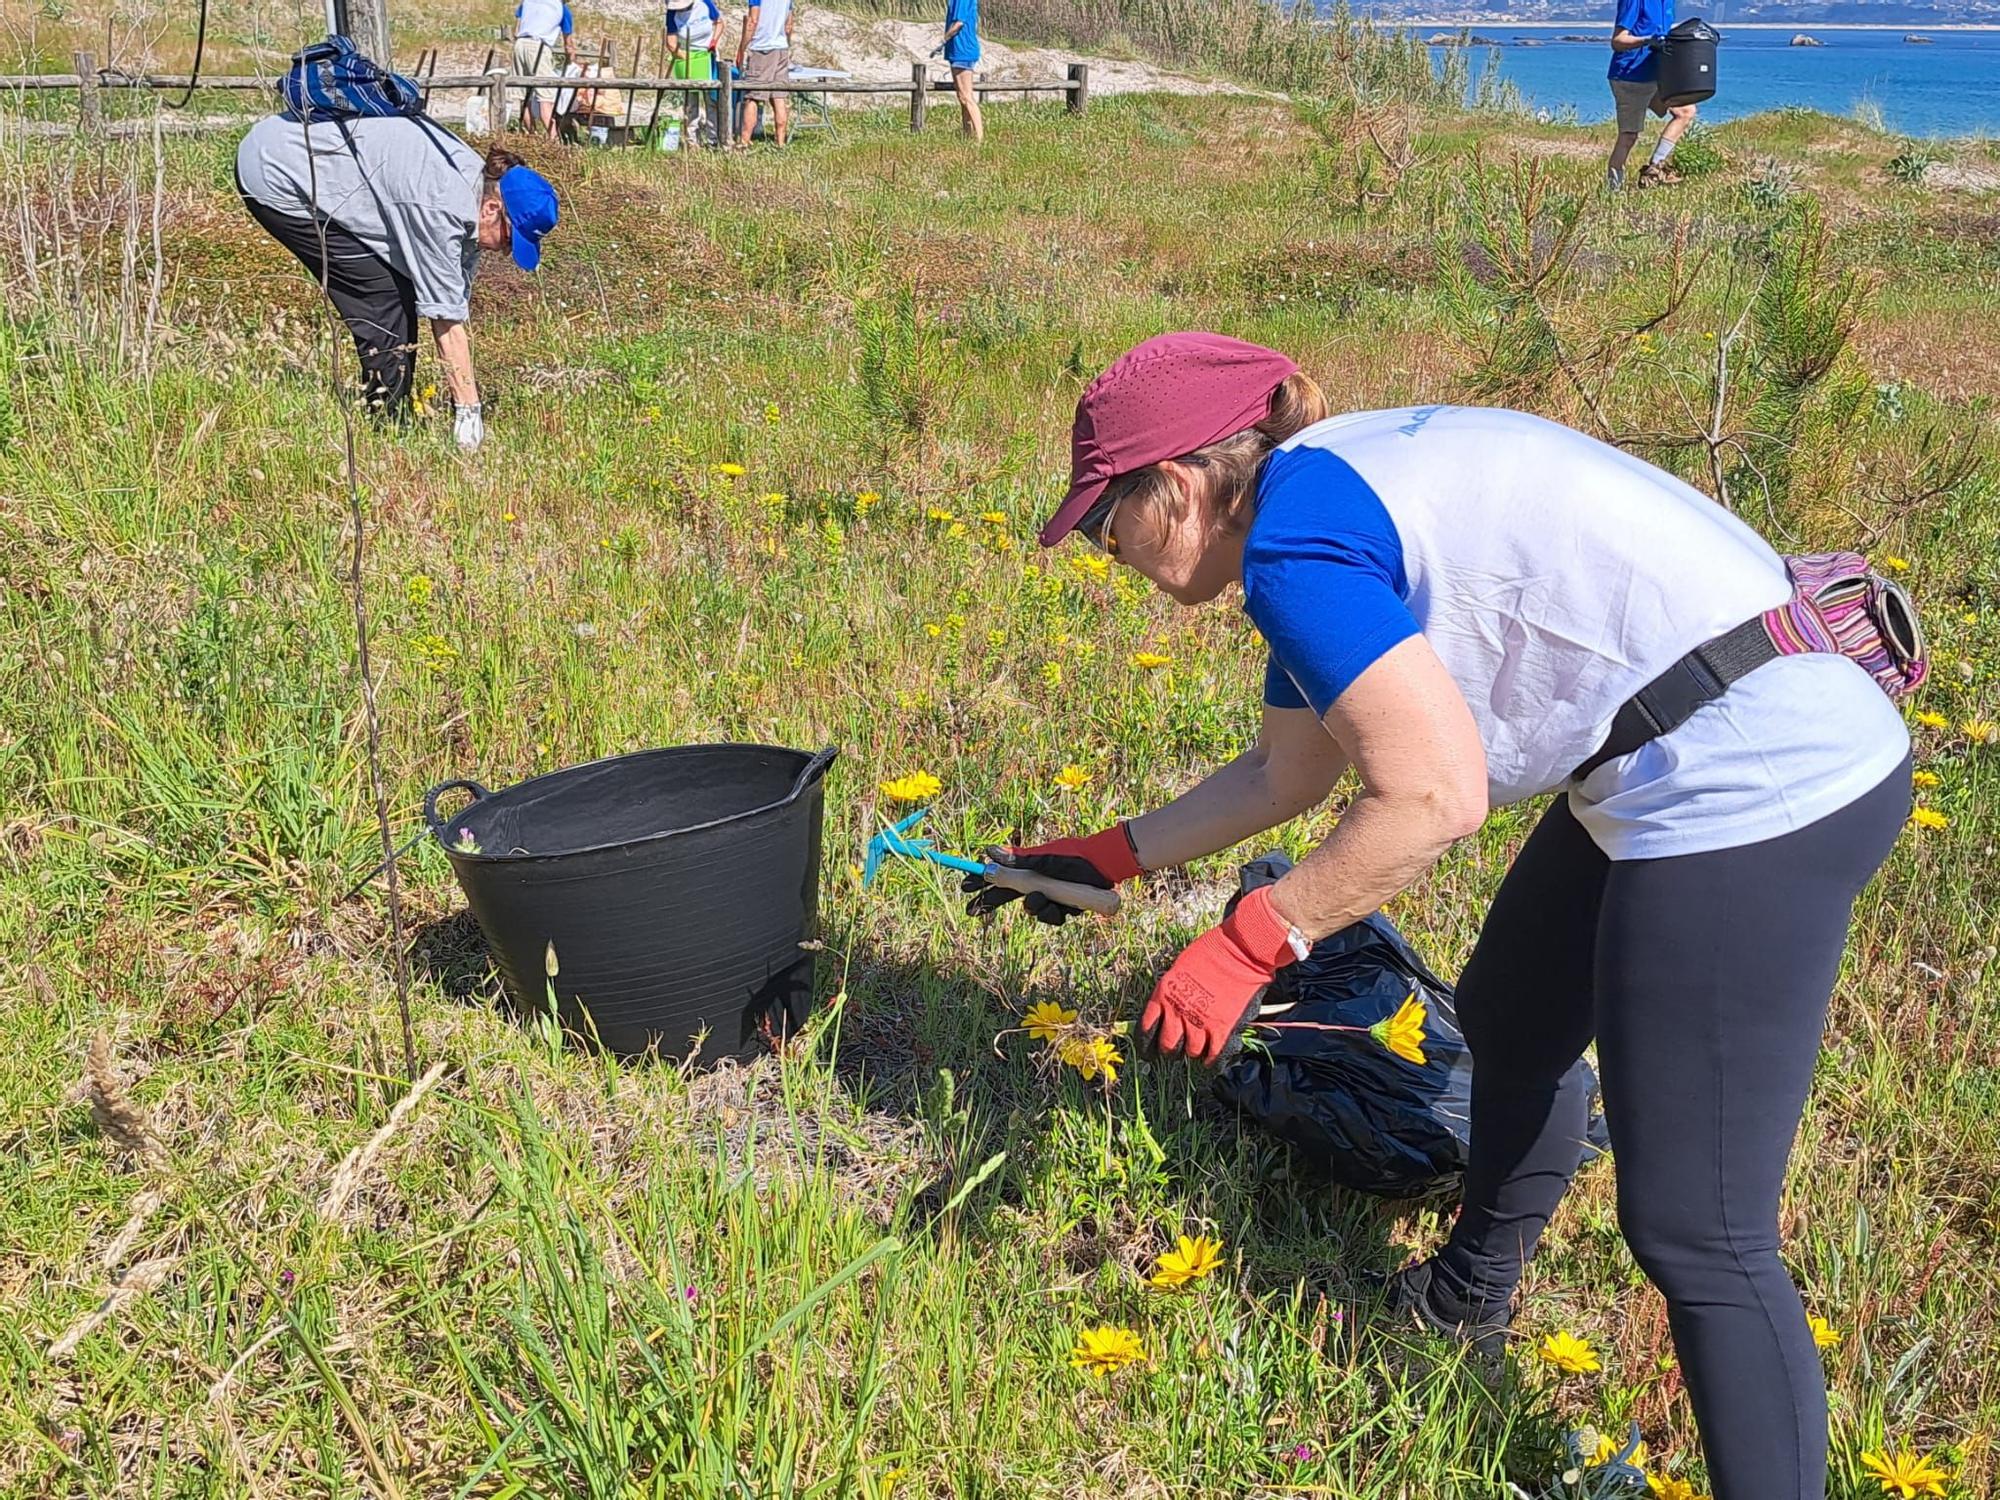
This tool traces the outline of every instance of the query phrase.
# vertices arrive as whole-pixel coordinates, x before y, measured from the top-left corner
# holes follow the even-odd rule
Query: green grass
[[[1662,1469],[1702,1482],[1661,1308],[1616,1236],[1609,1166],[1587,1170],[1531,1275],[1519,1328],[1589,1336],[1605,1371],[1563,1380],[1527,1357],[1491,1389],[1451,1351],[1342,1309],[1362,1277],[1435,1241],[1449,1204],[1383,1205],[1313,1184],[1274,1145],[1208,1109],[1197,1071],[1128,1062],[1109,1095],[1041,1066],[1018,1017],[1046,997],[1104,1023],[1128,1015],[1174,949],[1215,918],[1238,854],[1148,884],[1119,924],[973,926],[944,878],[903,867],[863,894],[854,873],[886,776],[933,771],[941,843],[1074,831],[1160,802],[1253,734],[1260,652],[1227,604],[1191,613],[1030,541],[1063,480],[1069,410],[1085,378],[1134,339],[1170,326],[1209,326],[1287,347],[1345,407],[1450,398],[1506,378],[1539,410],[1589,423],[1527,305],[1481,257],[1578,196],[1575,252],[1543,312],[1611,422],[1693,473],[1674,391],[1702,389],[1733,266],[1803,232],[1796,210],[1745,192],[1767,157],[1794,173],[1867,293],[1857,332],[1823,381],[1785,385],[1783,320],[1758,325],[1732,420],[1776,411],[1795,438],[1744,512],[1802,547],[1855,543],[1907,560],[1939,660],[1918,749],[1949,827],[1909,835],[1860,909],[1783,1220],[1789,1264],[1845,1340],[1831,1352],[1836,1500],[1875,1494],[1857,1454],[1890,1443],[1943,1453],[1957,1500],[1993,1485],[2000,1092],[1993,999],[2000,752],[1976,727],[2000,715],[2000,456],[1976,381],[2000,287],[1975,203],[1892,184],[1893,141],[1785,118],[1718,128],[1719,168],[1676,192],[1600,199],[1597,136],[1453,114],[1391,125],[1384,153],[1350,114],[1247,101],[1125,99],[1089,112],[996,105],[985,152],[872,115],[782,154],[553,157],[567,214],[539,279],[488,266],[473,322],[491,436],[463,462],[436,421],[398,439],[361,433],[370,598],[395,832],[413,832],[424,787],[459,774],[491,784],[634,747],[729,737],[844,748],[828,791],[821,1017],[787,1057],[705,1078],[585,1057],[453,981],[463,902],[435,850],[407,859],[419,1065],[448,1064],[330,1219],[317,1205],[398,1098],[399,1029],[381,891],[339,900],[376,859],[352,652],[338,412],[318,373],[325,334],[306,278],[240,218],[220,143],[168,144],[163,308],[173,335],[117,353],[121,219],[103,206],[151,146],[112,147],[104,194],[57,148],[21,168],[71,245],[61,298],[28,292],[18,250],[0,250],[9,308],[0,443],[0,1036],[0,1492],[24,1495],[1279,1495],[1487,1497],[1550,1486],[1567,1429],[1640,1422]],[[1452,972],[1532,811],[1506,810],[1392,907],[1430,961]],[[100,1032],[163,1153],[142,1165],[95,1124],[77,1084]],[[121,1248],[159,1278],[59,1361],[49,1347],[104,1295],[106,1250],[146,1190],[162,1198]],[[1226,1268],[1188,1296],[1155,1295],[1138,1278],[1177,1234],[1204,1227],[1227,1244]],[[1713,258],[1685,305],[1640,342],[1667,237],[1684,217]],[[1101,1322],[1137,1329],[1153,1361],[1098,1384],[1068,1367],[1076,1333]],[[1339,803],[1272,837],[1296,854],[1328,830]],[[1506,164],[1517,148],[1545,165],[1538,208]]]

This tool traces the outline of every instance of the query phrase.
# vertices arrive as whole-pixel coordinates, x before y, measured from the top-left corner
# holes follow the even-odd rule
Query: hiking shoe
[[[1479,1308],[1467,1306],[1434,1285],[1435,1262],[1427,1260],[1408,1266],[1384,1279],[1383,1290],[1387,1306],[1392,1312],[1407,1315],[1429,1330],[1469,1345],[1477,1356],[1497,1364],[1504,1358],[1511,1314],[1507,1306]]]
[[[1657,163],[1650,163],[1641,170],[1638,181],[1641,187],[1671,186],[1681,182],[1681,175],[1669,165]]]

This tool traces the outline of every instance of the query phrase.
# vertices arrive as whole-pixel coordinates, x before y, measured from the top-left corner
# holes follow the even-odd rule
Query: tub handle
[[[801,793],[823,774],[840,753],[838,746],[829,746],[816,753],[800,771],[788,796],[785,800],[789,802],[796,799]]]
[[[438,816],[437,801],[441,795],[453,790],[463,790],[469,792],[474,802],[491,795],[487,788],[475,781],[467,779],[450,779],[434,785],[425,795],[423,803],[423,815],[428,826],[440,842],[449,843],[447,836],[448,824]]]

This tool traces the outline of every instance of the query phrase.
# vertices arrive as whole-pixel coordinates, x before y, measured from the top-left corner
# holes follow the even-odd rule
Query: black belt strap
[[[1620,707],[1602,746],[1572,774],[1578,782],[1607,762],[1626,755],[1681,726],[1700,706],[1720,698],[1730,685],[1780,655],[1759,616],[1689,652]]]

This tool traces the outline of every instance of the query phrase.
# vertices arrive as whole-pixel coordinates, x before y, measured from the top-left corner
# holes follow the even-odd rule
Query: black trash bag
[[[1388,919],[1378,912],[1317,942],[1310,956],[1281,970],[1267,1003],[1293,1002],[1283,1019],[1365,1028],[1391,1016],[1412,994],[1427,1007],[1423,1066],[1395,1057],[1365,1031],[1284,1030],[1256,1032],[1263,1045],[1248,1047],[1222,1067],[1213,1086],[1218,1099],[1293,1147],[1312,1170],[1344,1186],[1384,1197],[1405,1198],[1454,1191],[1465,1166],[1470,1124],[1471,1057],[1457,1023],[1452,988],[1429,970]],[[1242,867],[1241,892],[1274,882],[1291,867],[1285,855],[1272,853]],[[1607,1148],[1592,1075],[1591,1155]]]

